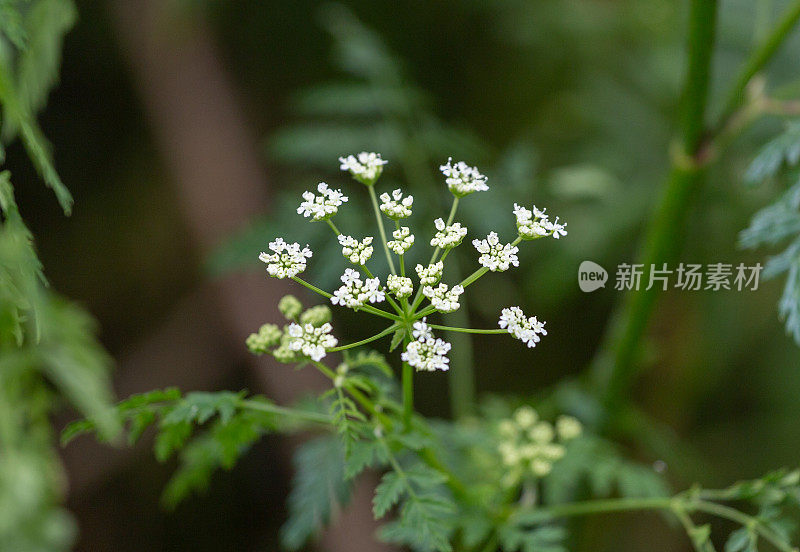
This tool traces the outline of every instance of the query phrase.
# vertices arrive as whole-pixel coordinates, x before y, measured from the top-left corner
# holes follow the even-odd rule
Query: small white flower
[[[467,233],[467,228],[462,226],[457,222],[447,227],[441,217],[434,221],[437,231],[433,239],[431,239],[430,245],[444,249],[450,249],[459,245]]]
[[[509,308],[502,309],[499,321],[499,327],[505,329],[514,337],[527,344],[529,348],[533,347],[541,340],[540,335],[548,335],[544,327],[545,322],[539,320],[534,316],[527,318],[519,307],[514,306]]]
[[[387,246],[397,255],[402,255],[414,244],[414,235],[410,234],[410,227],[402,227],[392,232],[392,236],[396,239],[387,242]]]
[[[421,264],[417,264],[415,268],[420,280],[420,284],[424,286],[429,285],[434,285],[441,279],[443,271],[443,261],[439,261],[433,264],[432,264],[427,267],[423,267]]]
[[[301,214],[305,217],[310,217],[314,221],[323,221],[329,219],[338,212],[338,207],[348,201],[348,197],[344,196],[340,190],[334,190],[328,187],[326,183],[322,182],[318,184],[317,189],[320,195],[316,195],[309,191],[303,192],[302,196],[304,200],[297,209],[297,213]]]
[[[378,278],[373,278],[362,281],[358,272],[348,267],[340,278],[343,284],[340,288],[336,290],[331,298],[332,303],[350,308],[357,309],[368,303],[377,303],[385,300],[385,294]]]
[[[448,286],[442,282],[435,288],[428,286],[423,287],[422,292],[430,301],[434,308],[441,312],[446,313],[453,312],[460,307],[458,300],[459,296],[464,292],[464,288],[460,285],[455,285],[452,289],[448,290]]]
[[[404,198],[400,189],[395,189],[392,193],[391,197],[387,192],[380,195],[381,204],[379,209],[390,218],[396,220],[406,218],[412,215],[411,207],[413,203],[413,196],[409,195]]]
[[[399,300],[410,296],[413,292],[413,284],[411,279],[397,275],[390,274],[387,278],[387,286],[390,292],[395,295]]]
[[[380,175],[387,161],[382,159],[379,153],[360,152],[357,156],[351,155],[339,158],[341,170],[347,171],[356,179],[366,185],[373,185]]]
[[[518,248],[510,244],[501,244],[497,235],[494,231],[490,233],[485,240],[473,240],[473,245],[481,255],[478,260],[479,264],[494,272],[501,272],[507,270],[510,265],[517,266],[519,265],[517,254]]]
[[[486,183],[486,177],[480,173],[476,167],[471,167],[462,161],[452,165],[452,158],[448,158],[447,164],[440,166],[440,170],[446,177],[446,184],[455,197],[463,197],[477,191],[486,191],[489,189]]]
[[[308,324],[302,325],[295,323],[289,325],[287,332],[289,337],[288,346],[291,350],[299,352],[315,361],[319,361],[326,356],[326,349],[337,346],[338,340],[330,334],[332,327],[330,323],[326,323],[318,327]]]
[[[434,338],[424,319],[414,324],[414,330],[412,334],[415,338],[401,355],[401,359],[419,371],[433,371],[440,370],[445,371],[449,369],[449,360],[446,356],[452,346],[449,343],[438,338]]]
[[[426,318],[424,318],[420,321],[415,321],[412,328],[412,337],[416,340],[429,338],[433,336],[432,332],[430,328],[426,322]]]
[[[306,267],[306,259],[311,257],[312,253],[307,245],[301,249],[299,243],[286,243],[282,238],[278,238],[274,241],[269,243],[268,247],[273,253],[261,252],[258,259],[267,264],[268,275],[281,279],[289,277],[291,278],[304,271]]]
[[[531,240],[546,236],[551,236],[558,240],[562,236],[567,235],[566,227],[566,223],[558,223],[558,216],[554,221],[550,221],[545,209],[539,210],[535,206],[530,210],[515,203],[513,212],[516,218],[516,225],[520,236],[526,240]]]
[[[342,255],[352,263],[358,265],[364,265],[371,257],[373,253],[373,246],[372,248],[373,237],[367,236],[360,242],[356,239],[350,236],[340,234],[337,239],[342,246]]]

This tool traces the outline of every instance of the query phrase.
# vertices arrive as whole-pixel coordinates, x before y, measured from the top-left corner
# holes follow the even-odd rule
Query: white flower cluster
[[[289,349],[301,353],[305,356],[317,361],[319,361],[326,356],[326,349],[337,346],[338,340],[330,334],[332,327],[330,323],[325,323],[318,327],[309,323],[301,325],[296,323],[291,323],[287,329]]]
[[[362,281],[358,272],[348,267],[340,278],[343,284],[340,288],[336,290],[331,298],[332,303],[350,308],[357,309],[368,303],[376,303],[384,301],[385,295],[378,278],[370,278]]]
[[[443,261],[439,261],[426,267],[420,264],[416,265],[415,269],[419,277],[421,286],[427,286],[436,284],[441,279],[443,271]]]
[[[329,219],[338,212],[338,207],[348,201],[348,197],[343,195],[342,190],[333,190],[324,182],[319,182],[317,189],[320,195],[316,195],[309,191],[303,192],[302,196],[304,200],[297,209],[297,213],[301,214],[305,217],[310,217],[314,221],[323,221]]]
[[[372,248],[373,237],[367,236],[360,242],[351,236],[340,234],[338,240],[342,247],[342,255],[352,263],[358,265],[364,265],[371,257],[373,253],[373,246]]]
[[[446,182],[450,191],[457,197],[463,197],[477,191],[486,191],[489,189],[486,183],[487,178],[478,171],[477,167],[471,167],[462,161],[452,164],[452,158],[448,158],[447,165],[440,165],[440,171],[447,177]]]
[[[392,193],[391,197],[387,192],[380,195],[381,204],[379,209],[390,218],[394,220],[397,220],[409,217],[412,214],[411,207],[413,203],[413,196],[409,195],[404,198],[400,189],[395,189]]]
[[[390,292],[395,295],[399,300],[410,296],[413,292],[413,284],[411,279],[406,277],[390,274],[387,278],[387,286]]]
[[[414,339],[402,354],[401,359],[419,371],[433,371],[440,370],[445,371],[449,369],[449,359],[446,355],[451,348],[451,344],[433,336],[432,331],[423,319],[414,323],[412,334]]]
[[[474,246],[481,255],[478,260],[479,264],[494,272],[501,272],[507,270],[510,265],[519,266],[518,256],[517,258],[518,247],[508,244],[501,244],[499,240],[498,235],[494,232],[490,232],[486,239],[480,240],[476,239],[472,242]]]
[[[460,306],[458,299],[460,295],[464,292],[464,288],[460,285],[455,285],[449,290],[447,284],[441,283],[436,288],[429,286],[423,287],[422,292],[430,301],[433,307],[443,313],[448,313],[456,311]]]
[[[312,253],[307,245],[301,249],[299,243],[286,243],[282,238],[278,238],[274,241],[269,243],[268,247],[273,253],[261,252],[258,259],[267,264],[267,270],[269,275],[280,279],[293,277],[305,270],[306,266],[306,259],[311,257]]]
[[[540,335],[548,335],[544,327],[545,321],[539,321],[536,316],[526,317],[522,310],[518,306],[508,308],[502,309],[499,324],[500,328],[505,329],[515,338],[520,340],[530,348],[534,347],[540,340]]]
[[[457,222],[447,227],[441,217],[434,221],[437,231],[434,237],[430,240],[430,245],[444,249],[450,249],[459,245],[467,233],[467,229]]]
[[[554,463],[563,458],[566,452],[563,443],[579,436],[582,431],[582,427],[579,421],[569,416],[561,416],[557,421],[555,430],[552,424],[546,421],[540,421],[537,413],[532,407],[524,406],[515,411],[513,418],[501,421],[497,428],[501,439],[498,448],[503,464],[508,470],[503,479],[503,484],[509,487],[513,486],[528,477],[540,478],[549,474]],[[560,442],[555,441],[557,436]]]
[[[395,239],[387,242],[387,246],[397,255],[402,255],[414,244],[414,235],[410,234],[410,227],[401,227],[393,232],[392,235]]]
[[[513,212],[516,218],[516,225],[520,236],[524,239],[529,240],[550,235],[556,239],[567,235],[566,227],[566,223],[558,223],[558,216],[554,221],[550,221],[545,209],[540,210],[534,205],[531,211],[515,203]]]
[[[352,176],[366,185],[372,185],[380,175],[387,161],[381,159],[380,153],[362,152],[356,156],[352,155],[338,158],[341,164],[340,169],[344,171],[349,171]]]

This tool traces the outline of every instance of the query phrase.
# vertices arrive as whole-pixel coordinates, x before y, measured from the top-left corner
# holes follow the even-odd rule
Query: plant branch
[[[729,93],[726,100],[716,128],[720,129],[726,125],[728,121],[745,102],[747,88],[752,79],[762,70],[773,57],[800,19],[800,0],[795,0],[790,6],[773,30],[756,49],[744,64]]]
[[[336,352],[345,350],[364,345],[388,335],[392,333],[401,327],[401,323],[395,323],[379,333],[368,338],[349,344],[332,348],[327,350],[329,352]]]
[[[376,193],[373,185],[368,186],[368,188],[370,197],[378,227],[383,247],[390,270],[392,274],[396,274],[396,272],[390,251],[387,244],[387,239],[381,212],[378,203]]]
[[[681,107],[678,151],[673,156],[671,170],[646,234],[638,262],[648,266],[673,260],[680,248],[688,208],[695,191],[704,183],[706,174],[701,154],[704,134],[711,61],[716,24],[717,1],[709,0],[692,0],[691,5],[688,53],[689,61]],[[618,411],[637,374],[637,365],[641,342],[658,295],[657,287],[651,289],[629,292],[613,317],[591,368],[591,375],[599,389],[610,420]]]

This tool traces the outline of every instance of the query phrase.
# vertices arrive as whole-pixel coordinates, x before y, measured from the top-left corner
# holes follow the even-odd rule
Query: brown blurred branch
[[[188,225],[200,252],[206,252],[221,239],[267,206],[269,190],[254,148],[254,142],[238,104],[235,92],[221,64],[208,28],[200,18],[169,20],[175,14],[166,12],[165,3],[154,0],[116,0],[112,5],[118,39],[131,67],[157,142],[172,174]],[[287,291],[283,286],[257,275],[238,275],[219,280],[215,285],[224,328],[230,343],[243,350],[242,344],[246,336],[270,317],[277,299]],[[359,485],[352,505],[323,541],[324,548],[331,551],[382,550],[371,538],[375,528],[370,511],[371,481]],[[322,382],[313,371],[289,372],[270,363],[251,360],[260,381],[279,402],[289,401],[302,392],[321,388]]]

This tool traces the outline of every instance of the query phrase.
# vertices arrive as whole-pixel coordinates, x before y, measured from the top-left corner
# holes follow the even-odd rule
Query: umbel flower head
[[[330,189],[324,181],[318,184],[317,189],[320,195],[316,195],[309,191],[305,191],[302,195],[304,200],[297,209],[297,213],[302,215],[307,218],[310,217],[314,221],[323,221],[329,219],[338,212],[338,207],[348,201],[348,197],[343,195],[342,191]]]
[[[269,243],[268,247],[273,253],[261,252],[258,259],[267,264],[267,271],[269,275],[280,279],[293,277],[303,272],[306,267],[306,259],[311,257],[312,253],[307,245],[301,249],[299,243],[286,243],[282,238],[278,238],[274,241]]]
[[[411,279],[406,277],[390,274],[387,278],[387,286],[390,292],[399,299],[408,298],[413,292],[413,283]]]
[[[452,158],[448,158],[447,164],[440,166],[440,171],[447,177],[446,182],[451,193],[458,198],[464,197],[476,191],[486,191],[489,189],[486,183],[487,178],[478,171],[477,167],[471,167],[462,161],[452,164]]]
[[[362,307],[368,303],[378,303],[384,301],[385,295],[378,278],[369,278],[363,281],[361,279],[358,272],[350,268],[347,268],[341,278],[343,285],[332,294],[331,301],[333,304],[355,309]]]
[[[342,247],[342,255],[352,263],[358,265],[364,265],[371,257],[373,253],[373,246],[372,248],[373,237],[369,236],[365,237],[361,242],[351,236],[342,235],[338,235],[338,240]]]
[[[390,218],[396,220],[410,217],[412,213],[411,208],[413,201],[413,196],[409,195],[404,198],[401,189],[395,189],[391,196],[387,193],[383,193],[379,196],[381,201],[380,210]]]
[[[459,245],[467,233],[467,229],[457,222],[451,225],[446,226],[442,218],[438,218],[434,222],[437,232],[430,242],[430,246],[439,247],[446,250],[451,249]]]
[[[450,343],[434,337],[424,318],[413,324],[413,340],[402,354],[400,358],[418,371],[433,371],[440,370],[445,371],[449,369],[449,358],[446,356],[451,347]]]
[[[357,156],[351,155],[339,158],[341,170],[350,172],[353,177],[360,182],[368,186],[373,185],[377,180],[382,172],[383,166],[388,162],[380,158],[380,153],[360,152]]]
[[[395,240],[388,241],[387,245],[396,255],[402,255],[411,248],[414,242],[414,235],[410,233],[410,227],[401,227],[391,233]]]
[[[303,324],[291,323],[288,328],[287,333],[289,337],[288,348],[314,360],[319,361],[326,356],[326,349],[337,346],[338,341],[334,336],[330,335],[332,328],[331,324],[325,323],[318,327],[310,323]]]
[[[524,479],[543,477],[550,473],[553,465],[566,454],[564,443],[579,436],[582,431],[582,427],[579,421],[572,417],[562,416],[557,421],[555,430],[551,423],[539,419],[537,412],[529,406],[524,406],[516,410],[512,418],[501,421],[498,425],[499,443],[498,448],[504,467],[507,471],[502,483],[510,488]]]
[[[547,236],[551,236],[557,239],[567,235],[566,227],[566,223],[558,223],[558,216],[554,221],[550,221],[545,209],[540,210],[534,205],[530,210],[515,203],[513,212],[516,218],[516,224],[519,235],[522,239],[531,240]]]
[[[517,255],[518,251],[518,247],[508,244],[501,244],[499,240],[498,235],[494,232],[490,232],[486,239],[480,240],[477,239],[473,240],[473,245],[481,255],[478,260],[479,264],[488,269],[494,272],[501,272],[507,270],[512,265],[516,267],[519,263]]]
[[[443,313],[448,313],[456,311],[460,306],[458,299],[460,295],[464,292],[464,288],[460,285],[456,285],[449,289],[447,284],[441,283],[437,287],[425,286],[422,290],[423,294],[429,299],[433,307],[437,310]]]
[[[540,335],[547,335],[547,331],[544,328],[545,322],[538,320],[536,316],[526,317],[521,309],[516,306],[502,309],[499,321],[499,327],[508,331],[514,338],[518,339],[524,343],[530,348],[534,347],[540,340]]]
[[[441,260],[426,267],[418,263],[415,268],[422,286],[428,286],[436,284],[441,279],[443,272],[443,263]]]

